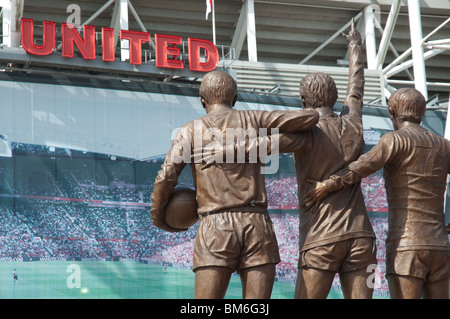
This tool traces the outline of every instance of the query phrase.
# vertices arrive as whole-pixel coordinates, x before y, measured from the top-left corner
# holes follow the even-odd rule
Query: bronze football
[[[180,230],[186,230],[195,224],[199,220],[199,216],[197,212],[198,207],[196,199],[196,193],[194,190],[186,188],[182,188],[178,189],[175,189],[170,198],[167,206],[165,212],[165,222],[171,227]]]

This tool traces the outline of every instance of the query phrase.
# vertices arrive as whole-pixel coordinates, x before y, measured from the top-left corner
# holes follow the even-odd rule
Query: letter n
[[[84,38],[83,40],[75,27],[66,23],[62,23],[62,56],[67,57],[74,57],[74,44],[76,45],[82,55],[84,59],[95,59],[95,26],[84,26],[83,29]]]
[[[26,52],[36,55],[49,55],[54,51],[55,47],[55,23],[48,21],[44,21],[43,26],[43,44],[39,46],[34,43],[34,27],[32,19],[21,19],[21,30],[22,28],[21,38],[22,46]]]

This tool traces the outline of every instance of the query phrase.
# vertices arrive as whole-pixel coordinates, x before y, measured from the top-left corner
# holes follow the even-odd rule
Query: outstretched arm
[[[301,151],[310,146],[310,132],[301,132],[299,133],[278,133],[262,136],[258,136],[242,140],[227,144],[218,142],[213,142],[205,146],[195,148],[191,159],[202,158],[202,163],[199,169],[204,169],[215,163],[233,162],[242,163],[255,163],[259,160],[263,160],[265,156]]]
[[[311,130],[319,121],[319,113],[312,109],[300,109],[298,110],[285,110],[265,111],[255,112],[254,114],[258,116],[257,121],[259,128],[266,128],[270,130],[273,129],[278,129],[279,132],[295,133],[298,132]]]
[[[318,181],[311,179],[307,179],[307,182],[312,185],[311,189],[305,196],[301,204],[301,207],[308,211],[320,204],[326,196],[327,196],[331,193],[338,191],[345,187],[353,184],[359,181],[362,178],[357,174],[347,169],[349,168],[344,168],[329,178],[323,181]]]
[[[321,181],[308,180],[308,183],[312,184],[312,190],[306,194],[301,206],[307,210],[309,210],[313,207],[320,204],[325,197],[329,194],[337,191],[343,188],[359,182],[362,178],[366,177],[382,168],[387,162],[396,160],[395,156],[398,152],[398,146],[400,143],[396,142],[396,137],[391,133],[386,133],[374,147],[368,152],[360,156],[358,160],[350,163],[348,167],[344,168],[330,176],[328,179]]]

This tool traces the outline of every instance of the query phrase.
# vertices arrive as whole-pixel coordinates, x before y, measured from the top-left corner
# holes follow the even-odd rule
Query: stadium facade
[[[171,241],[155,231],[149,235],[144,228],[152,228],[147,216],[154,177],[170,145],[173,132],[186,122],[205,114],[198,99],[198,86],[205,72],[214,69],[224,69],[236,78],[239,91],[237,109],[289,109],[301,107],[298,92],[299,81],[306,74],[318,71],[329,73],[335,80],[340,94],[336,106],[337,113],[341,109],[346,89],[348,69],[347,42],[338,34],[348,31],[352,18],[363,36],[365,51],[365,74],[364,119],[366,150],[373,146],[382,134],[392,129],[387,110],[387,99],[394,90],[401,87],[416,87],[427,99],[427,113],[423,125],[437,134],[450,137],[450,129],[447,121],[450,81],[450,6],[449,0],[365,0],[361,1],[289,0],[215,0],[212,12],[206,14],[205,0],[184,1],[104,0],[83,1],[61,0],[1,0],[0,95],[2,99],[0,106],[0,187],[3,216],[21,231],[14,234],[6,226],[2,230],[2,243],[14,242],[23,248],[14,251],[0,250],[0,258],[65,258],[136,259],[147,262],[168,262],[189,268],[189,256],[181,260],[157,243]],[[291,222],[295,225],[296,188],[291,155],[281,155],[279,172],[267,177],[269,204],[279,229],[284,256],[295,256],[296,241],[287,234],[294,229],[286,220],[279,220],[279,212],[287,212]],[[386,207],[382,175],[378,174],[362,182],[372,219],[380,229],[380,247],[385,233]],[[292,281],[296,258],[283,261],[279,268],[279,280]],[[78,230],[43,227],[49,222],[55,225],[68,223]],[[178,251],[187,251],[184,242],[192,241],[192,233],[179,242]],[[119,230],[94,216],[117,220]],[[192,179],[186,172],[179,182],[191,186]],[[450,200],[447,194],[447,223],[450,222]]]

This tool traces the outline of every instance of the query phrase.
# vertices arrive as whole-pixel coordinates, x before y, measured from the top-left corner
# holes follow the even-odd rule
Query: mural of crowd
[[[2,183],[0,190],[0,217],[3,221],[0,225],[0,259],[17,258],[75,258],[104,260],[123,259],[163,264],[168,263],[174,267],[190,268],[192,264],[192,254],[197,225],[185,232],[173,234],[162,231],[153,226],[149,214],[150,198],[154,176],[162,163],[148,163],[146,182],[136,183],[136,176],[142,174],[131,161],[84,155],[77,158],[73,151],[13,143],[13,157],[0,159],[0,176]],[[297,186],[295,173],[267,176],[266,183],[270,211],[277,236],[282,261],[277,267],[277,280],[294,284],[297,271],[298,241]],[[382,212],[371,216],[372,225],[377,236],[378,265],[375,278],[375,293],[387,293],[387,284],[384,276],[385,240],[387,229],[387,208],[382,173],[376,173],[363,180],[361,185],[369,212]],[[181,183],[189,184],[189,179],[181,178]],[[16,171],[12,174],[8,171],[14,166]],[[337,277],[334,284],[339,287],[339,281]]]

